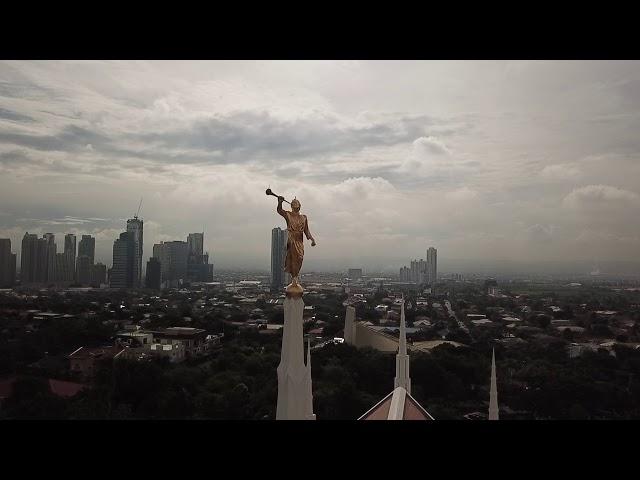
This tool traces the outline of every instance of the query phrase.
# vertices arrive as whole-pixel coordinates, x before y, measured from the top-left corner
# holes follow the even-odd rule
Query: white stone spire
[[[344,331],[344,342],[351,345],[355,345],[356,341],[355,336],[355,307],[351,306],[347,306],[346,311]]]
[[[489,414],[489,420],[499,420],[499,411],[497,395],[496,365],[495,364],[495,349],[493,349],[492,356],[491,380],[490,391]]]
[[[396,356],[396,374],[394,382],[394,388],[402,387],[409,393],[411,393],[411,382],[409,374],[409,357],[407,353],[406,335],[405,312],[404,306],[405,302],[403,297],[401,305],[400,333],[399,336],[399,345],[398,352]]]
[[[281,360],[277,369],[278,383],[278,393],[276,415],[276,420],[303,420],[308,418],[307,406],[309,402],[308,397],[308,382],[307,378],[310,373],[304,363],[303,320],[304,303],[302,298],[292,298],[286,297],[284,303],[284,322],[281,355]]]
[[[316,416],[313,412],[313,401],[312,388],[311,365],[310,340],[309,338],[308,343],[307,353],[306,372],[307,370],[306,379],[306,420],[315,420]]]

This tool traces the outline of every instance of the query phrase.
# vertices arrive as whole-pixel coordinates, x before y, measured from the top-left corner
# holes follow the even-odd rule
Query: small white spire
[[[492,354],[491,383],[490,388],[489,416],[489,420],[499,420],[499,411],[497,395],[497,383],[496,374],[495,353],[495,349],[494,347]]]
[[[310,342],[310,338],[308,341],[307,355],[306,370],[307,390],[306,394],[307,400],[307,420],[315,420],[316,416],[313,412],[313,401],[312,388],[311,365]]]
[[[402,298],[401,309],[399,344],[398,352],[396,356],[396,376],[394,382],[394,388],[402,387],[409,393],[411,393],[411,382],[409,374],[409,357],[407,353],[406,332],[405,312],[404,305],[404,298]]]

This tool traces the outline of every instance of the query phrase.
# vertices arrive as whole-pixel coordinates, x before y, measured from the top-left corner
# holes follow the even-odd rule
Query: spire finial
[[[492,358],[491,379],[490,390],[489,413],[489,420],[499,420],[499,411],[497,395],[497,379],[496,375],[495,352],[495,348],[493,348],[492,353]]]

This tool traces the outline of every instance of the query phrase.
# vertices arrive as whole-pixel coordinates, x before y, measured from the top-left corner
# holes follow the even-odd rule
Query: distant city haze
[[[438,249],[438,271],[516,271],[637,272],[640,247],[640,63],[636,61],[129,61],[0,61],[0,238],[9,238],[19,266],[23,234],[55,233],[60,254],[66,233],[95,236],[95,261],[112,266],[113,245],[144,197],[139,216],[144,222],[143,267],[152,254],[153,244],[185,239],[190,232],[204,232],[204,247],[216,269],[270,270],[272,228],[286,226],[276,211],[277,199],[264,195],[267,186],[288,200],[298,197],[318,245],[305,250],[303,271],[346,271],[351,268],[396,274],[413,259],[425,258],[429,245]]]

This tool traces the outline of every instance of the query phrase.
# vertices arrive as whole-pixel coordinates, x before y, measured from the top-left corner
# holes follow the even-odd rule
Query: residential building
[[[98,287],[103,284],[106,284],[107,280],[107,270],[106,265],[100,262],[91,266],[91,273],[90,282],[92,286]]]
[[[75,265],[76,261],[76,236],[73,234],[65,234],[64,252],[65,262],[64,270],[64,274],[61,276],[61,280],[68,282],[73,282],[75,278],[76,269]]]
[[[110,286],[113,288],[132,288],[134,285],[134,262],[135,258],[134,251],[135,246],[134,239],[134,234],[128,231],[120,234],[119,239],[114,241],[113,252],[113,264],[110,276]]]
[[[209,264],[209,253],[204,253],[204,233],[189,233],[187,240],[187,280],[194,282],[209,282],[213,280],[213,265]]]
[[[161,266],[161,282],[163,286],[174,287],[181,285],[183,281],[187,280],[188,248],[188,243],[183,241],[169,241],[154,245],[153,250],[153,257],[159,259]]]
[[[25,285],[37,282],[38,274],[39,249],[40,245],[36,234],[30,234],[26,232],[22,239],[21,250],[21,263],[20,276],[21,284]]]
[[[118,345],[95,348],[81,347],[74,351],[67,357],[70,362],[70,370],[86,378],[93,376],[97,368],[97,362],[102,361],[108,361],[118,358],[124,350],[122,346]]]
[[[146,267],[146,278],[145,287],[147,288],[159,290],[161,287],[161,264],[159,259],[155,257],[151,257],[148,261]]]
[[[78,257],[83,255],[88,257],[90,261],[90,265],[93,265],[95,260],[95,238],[90,235],[82,235],[81,239],[78,245]]]
[[[11,252],[11,239],[0,239],[0,288],[6,288],[11,287],[15,284],[16,270],[16,255]]]
[[[77,271],[76,275],[76,279],[78,283],[84,285],[89,285],[91,282],[92,266],[91,258],[87,255],[82,254],[77,257],[76,267]]]
[[[426,270],[426,281],[429,285],[433,285],[437,280],[437,249],[433,247],[429,247],[427,251]]]
[[[127,232],[132,233],[133,251],[132,269],[133,267],[132,277],[133,287],[137,288],[143,286],[142,277],[143,240],[143,221],[136,216],[133,217],[135,218],[127,220]]]

